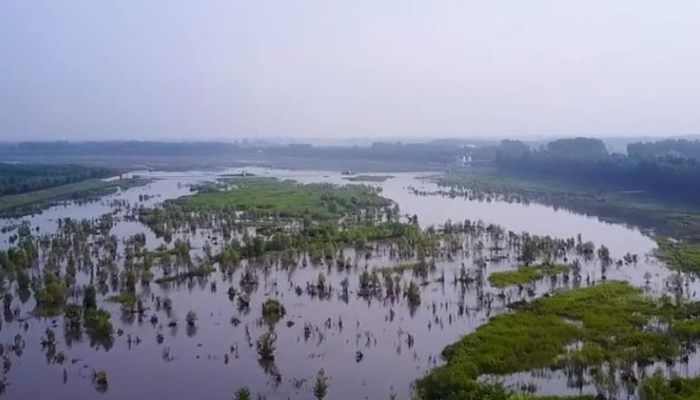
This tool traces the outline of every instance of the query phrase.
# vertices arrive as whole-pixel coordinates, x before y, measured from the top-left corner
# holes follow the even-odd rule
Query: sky
[[[281,137],[352,138],[417,138],[462,137],[485,138],[552,136],[674,136],[700,133],[700,0],[438,0],[434,1],[388,0],[0,0],[0,141],[64,139],[73,140],[148,139],[193,140]]]

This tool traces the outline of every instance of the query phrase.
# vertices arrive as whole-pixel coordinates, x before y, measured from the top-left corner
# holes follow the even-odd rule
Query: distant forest
[[[45,189],[61,185],[82,181],[87,179],[104,178],[115,174],[115,171],[106,168],[64,164],[60,165],[36,164],[14,164],[0,163],[0,195],[17,194],[36,190]]]
[[[609,154],[603,142],[596,139],[576,138],[555,140],[538,149],[532,149],[521,141],[503,140],[497,151],[496,164],[499,170],[517,174],[526,174],[564,180],[569,182],[606,187],[617,190],[640,190],[657,197],[672,198],[687,201],[700,201],[700,158],[697,151],[700,147],[700,142],[678,141],[664,141],[653,143],[635,143],[628,146],[629,154]]]
[[[700,159],[700,140],[663,140],[654,142],[638,143],[632,143],[627,146],[628,154],[634,157],[661,157],[666,156],[690,158]]]
[[[176,157],[180,156],[197,157],[262,157],[272,159],[280,157],[379,160],[407,161],[422,163],[444,163],[465,153],[465,148],[480,147],[479,157],[491,160],[495,157],[496,142],[470,142],[458,140],[437,140],[426,143],[377,142],[369,146],[314,146],[310,144],[270,145],[257,144],[210,142],[158,142],[136,141],[112,142],[44,142],[0,143],[0,157],[20,158],[28,156],[67,157]]]

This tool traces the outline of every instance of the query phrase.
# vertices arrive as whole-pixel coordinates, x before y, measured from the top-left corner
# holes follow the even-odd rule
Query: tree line
[[[557,140],[537,149],[533,149],[523,142],[504,139],[497,150],[496,163],[498,169],[512,173],[532,175],[560,179],[575,183],[597,186],[615,190],[627,190],[642,191],[657,197],[672,198],[687,201],[700,201],[700,159],[668,154],[654,154],[635,151],[627,155],[608,153],[603,142],[597,139],[575,138]],[[650,147],[642,144],[634,144],[629,147],[635,149]],[[667,146],[661,143],[660,148]]]
[[[66,164],[51,165],[45,164],[14,164],[0,163],[0,195],[17,194],[37,190],[45,189],[61,185],[78,182],[89,179],[104,178],[115,174],[116,172],[107,168]]]

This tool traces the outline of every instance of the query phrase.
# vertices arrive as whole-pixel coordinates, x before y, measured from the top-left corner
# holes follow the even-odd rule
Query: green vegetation
[[[223,187],[219,185],[210,185],[197,194],[166,202],[160,207],[139,210],[139,219],[153,229],[155,233],[168,239],[179,229],[212,224],[221,227],[225,239],[229,238],[232,231],[244,225],[255,225],[257,235],[243,240],[248,253],[226,254],[228,259],[234,260],[241,256],[261,255],[263,251],[285,250],[290,247],[288,242],[301,228],[310,236],[331,234],[341,223],[345,228],[367,222],[377,222],[382,218],[389,220],[397,212],[391,201],[380,196],[377,189],[361,185],[298,184],[291,181],[280,181],[273,178],[241,177],[225,179],[229,184]],[[363,231],[356,231],[357,236],[362,236]],[[373,228],[365,228],[367,234]]]
[[[672,377],[667,379],[660,373],[655,373],[653,376],[643,381],[640,390],[641,397],[645,400],[679,400],[700,399],[700,377],[692,378],[686,378]]]
[[[328,380],[323,369],[318,372],[313,388],[313,392],[314,396],[317,400],[322,400],[326,397],[329,385]]]
[[[672,267],[682,272],[700,273],[700,244],[694,244],[679,242],[674,242],[667,239],[661,239],[657,241],[659,246],[657,254],[660,258],[668,263]]]
[[[105,392],[108,388],[108,384],[107,373],[104,371],[99,371],[94,373],[93,378],[93,382],[97,391],[101,393]]]
[[[328,184],[312,184],[304,185],[289,181],[279,181],[273,178],[234,178],[226,180],[236,185],[231,190],[208,191],[191,196],[187,196],[171,202],[182,207],[184,211],[216,211],[229,210],[242,211],[259,216],[274,216],[298,218],[306,216],[318,220],[336,219],[363,209],[387,206],[391,202],[379,196],[375,190],[366,186],[356,185],[336,186]]]
[[[262,305],[262,314],[263,318],[268,325],[273,326],[286,315],[286,311],[285,307],[281,304],[279,300],[275,299],[269,298]]]
[[[117,295],[112,296],[108,298],[108,301],[115,303],[121,304],[125,306],[130,308],[135,306],[137,302],[137,297],[134,293],[128,292],[130,293],[124,293]]]
[[[256,350],[260,360],[269,362],[274,361],[274,357],[275,345],[277,338],[275,334],[270,332],[266,332],[259,337],[256,343]]]
[[[521,285],[538,281],[548,276],[555,276],[569,271],[571,267],[568,265],[554,264],[541,264],[543,265],[529,266],[524,266],[512,271],[499,272],[495,272],[490,275],[488,279],[492,286],[499,288],[515,285]]]
[[[421,302],[421,293],[420,288],[415,282],[411,281],[406,292],[406,296],[410,306],[417,307]]]
[[[49,315],[54,314],[63,306],[65,299],[65,294],[66,290],[65,283],[59,279],[55,274],[48,274],[44,276],[44,286],[36,288],[35,296],[37,301],[37,314]]]
[[[117,174],[117,172],[113,170],[101,167],[96,167],[68,164],[27,164],[23,163],[11,164],[0,162],[0,196],[12,194],[17,194],[40,190],[82,181],[90,179],[106,178]]]
[[[496,164],[499,170],[532,176],[541,176],[596,187],[602,187],[615,190],[625,190],[642,191],[649,197],[665,200],[673,200],[692,204],[700,200],[700,185],[697,185],[697,177],[700,173],[700,164],[696,158],[689,158],[672,155],[652,156],[609,154],[603,142],[597,139],[576,138],[555,140],[536,150],[519,141],[503,141],[497,151]]]
[[[25,193],[0,196],[0,217],[19,216],[37,212],[59,201],[76,200],[91,200],[115,192],[119,189],[125,189],[142,185],[148,182],[147,180],[134,178],[121,180],[107,181],[96,179],[91,179],[78,182]]]
[[[234,394],[233,400],[252,400],[252,395],[250,390],[246,387],[242,387],[237,390]]]
[[[605,364],[620,368],[635,362],[645,363],[679,357],[683,342],[690,339],[697,340],[699,330],[686,329],[687,318],[697,314],[696,305],[673,306],[663,300],[655,301],[643,296],[641,291],[621,282],[610,282],[587,288],[562,292],[554,296],[540,299],[519,309],[513,313],[498,316],[443,351],[447,364],[437,368],[416,383],[418,394],[425,399],[500,398],[498,389],[475,381],[482,374],[505,374],[542,368],[587,367]],[[651,329],[652,325],[678,327],[669,329]],[[474,393],[482,393],[484,397],[473,397]]]
[[[110,315],[108,311],[102,309],[90,310],[86,309],[84,314],[85,326],[88,330],[88,332],[101,339],[106,339],[112,336],[113,328],[110,319]]]
[[[292,254],[297,251],[306,251],[314,262],[333,255],[337,246],[353,245],[359,248],[377,240],[397,240],[403,249],[417,245],[425,249],[435,245],[436,239],[423,233],[417,225],[395,222],[397,211],[390,201],[379,196],[378,192],[366,186],[303,185],[264,178],[236,178],[237,186],[230,190],[212,189],[184,198],[185,206],[177,202],[167,202],[163,208],[143,209],[139,211],[139,218],[153,228],[155,232],[167,238],[180,227],[193,227],[205,221],[221,228],[225,241],[230,239],[230,232],[253,224],[256,228],[256,235],[245,234],[239,239],[230,240],[213,259],[224,265],[236,264],[241,258],[258,257],[271,252]],[[266,192],[264,201],[253,207],[244,204],[252,201]]]
[[[343,178],[346,180],[354,182],[371,182],[380,183],[392,178],[394,177],[390,175],[358,175],[356,176]]]

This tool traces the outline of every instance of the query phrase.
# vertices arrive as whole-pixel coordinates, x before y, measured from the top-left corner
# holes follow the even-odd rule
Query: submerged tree
[[[323,400],[327,394],[328,386],[329,388],[328,380],[323,369],[321,369],[317,374],[313,389],[313,393],[317,400]]]
[[[108,384],[107,373],[104,371],[98,371],[93,374],[93,384],[95,385],[95,389],[99,392],[102,393],[106,392],[108,388]]]
[[[421,302],[421,296],[420,287],[415,282],[411,281],[406,292],[406,296],[411,307],[417,307]]]
[[[257,339],[256,345],[256,349],[260,360],[265,361],[274,361],[275,358],[274,355],[276,339],[276,335],[270,332],[266,332]]]
[[[271,326],[275,325],[281,319],[285,316],[286,310],[279,300],[270,298],[265,301],[262,305],[262,316],[266,323]]]
[[[91,285],[86,287],[84,292],[83,299],[83,308],[87,311],[97,309],[96,290],[94,286]]]
[[[250,390],[246,387],[242,387],[237,390],[234,394],[233,400],[250,400],[252,399],[252,395]]]

